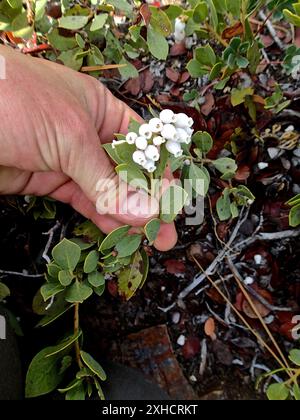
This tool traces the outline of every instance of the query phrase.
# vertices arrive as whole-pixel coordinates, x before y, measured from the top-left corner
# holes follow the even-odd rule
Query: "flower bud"
[[[142,166],[150,173],[154,172],[156,169],[156,168],[155,164],[153,160],[147,159],[146,163]]]
[[[139,150],[133,153],[132,158],[134,162],[142,166],[144,166],[147,160],[145,156],[144,152],[143,152]]]
[[[172,141],[168,140],[166,144],[166,147],[169,153],[170,153],[175,157],[180,157],[183,153],[183,152],[179,143]]]
[[[178,139],[178,135],[174,126],[175,125],[169,124],[165,124],[161,132],[162,137],[163,137],[168,140],[172,140],[175,141]]]
[[[145,139],[150,139],[152,136],[152,132],[150,128],[149,124],[142,124],[139,128],[139,132],[140,136],[147,138]]]
[[[159,146],[165,142],[165,139],[163,137],[159,136],[155,136],[153,139],[153,143],[155,146]]]
[[[185,143],[187,144],[189,143],[191,138],[189,134],[187,133],[185,129],[181,128],[177,128],[176,132],[177,132],[178,137],[178,141],[181,143]]]
[[[180,114],[176,114],[176,119],[175,124],[177,128],[190,128],[193,124],[193,119],[189,117],[186,114],[182,113],[178,113]]]
[[[185,30],[186,24],[181,19],[177,17],[175,20],[175,32],[181,31]]]
[[[137,137],[137,138],[135,142],[137,148],[141,150],[145,150],[147,148],[148,144],[147,139],[144,137],[141,136]]]
[[[152,118],[149,122],[149,126],[152,133],[158,133],[162,130],[163,126],[163,125],[162,121],[158,118]]]
[[[126,140],[128,144],[134,144],[138,136],[135,132],[129,132],[126,136]]]
[[[174,123],[176,119],[175,115],[173,111],[169,109],[165,109],[161,111],[159,117],[161,121],[165,124],[167,124]]]
[[[148,145],[148,146],[145,151],[145,155],[147,159],[155,161],[158,161],[160,156],[159,151],[157,147],[153,145]]]

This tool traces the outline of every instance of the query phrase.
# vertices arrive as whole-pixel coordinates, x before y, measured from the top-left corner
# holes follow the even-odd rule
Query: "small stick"
[[[56,224],[47,232],[43,233],[43,235],[49,235],[49,237],[42,255],[42,259],[43,257],[47,263],[48,264],[52,261],[48,255],[48,253],[52,243],[54,234],[56,230],[60,227],[60,222],[56,220]]]
[[[250,297],[243,284],[243,281],[241,276],[230,258],[231,257],[227,257],[227,262],[234,276],[238,285],[249,304],[252,309],[257,316],[267,334],[278,352],[278,353],[282,360],[285,365],[286,368],[289,368],[289,365],[280,347],[267,326],[258,310],[254,303]]]
[[[282,42],[277,35],[275,28],[273,26],[271,21],[270,21],[262,10],[260,10],[258,14],[259,14],[259,16],[264,22],[267,27],[270,34],[273,38],[277,45],[281,50],[284,50],[284,46]]]
[[[23,277],[30,278],[40,278],[44,277],[44,274],[27,274],[20,272],[8,271],[4,270],[0,270],[0,276],[1,274],[6,275],[10,275]]]

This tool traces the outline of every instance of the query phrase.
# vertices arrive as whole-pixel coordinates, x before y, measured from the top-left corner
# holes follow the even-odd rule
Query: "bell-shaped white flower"
[[[176,113],[176,117],[175,126],[178,128],[190,128],[193,124],[193,119],[187,116],[186,114],[182,113],[178,113],[177,115]]]
[[[156,169],[155,162],[153,160],[149,159],[148,158],[146,162],[143,166],[149,173],[153,173]]]
[[[177,44],[181,42],[186,38],[186,34],[184,30],[180,31],[178,31],[174,33],[175,42],[177,43]]]
[[[152,160],[155,162],[158,161],[160,156],[158,148],[154,145],[148,145],[148,146],[145,151],[145,155],[147,159]]]
[[[192,136],[194,132],[194,129],[190,128],[191,127],[186,127],[185,130],[189,136]]]
[[[158,133],[162,130],[163,126],[163,122],[158,118],[153,118],[148,122],[151,131],[153,132],[151,133]]]
[[[178,135],[175,126],[171,124],[165,124],[161,132],[161,136],[168,140],[176,141],[178,139]]]
[[[152,132],[150,128],[149,124],[142,124],[139,128],[139,132],[140,136],[147,138],[145,139],[150,139],[152,136]]]
[[[165,139],[161,136],[155,136],[153,139],[153,143],[155,146],[159,146],[165,142]]]
[[[186,24],[180,18],[176,18],[175,21],[174,34],[175,42],[178,43],[184,40],[186,36],[185,30]]]
[[[137,138],[135,142],[137,148],[141,150],[145,150],[147,148],[148,144],[148,142],[146,138],[142,136],[141,136],[137,137]]]
[[[178,137],[178,141],[181,143],[186,143],[187,145],[190,141],[191,137],[187,132],[185,129],[181,128],[177,128],[176,132],[177,132]]]
[[[165,124],[175,123],[174,122],[176,121],[176,117],[173,111],[169,109],[165,109],[161,111],[159,117],[161,121]]]
[[[175,32],[177,31],[181,31],[185,29],[186,25],[181,19],[177,17],[175,20],[175,24],[174,26]]]
[[[175,141],[168,140],[166,144],[166,147],[169,153],[171,153],[175,158],[180,157],[183,153],[183,149],[182,151],[180,144],[177,142],[173,142]]]
[[[126,136],[126,140],[128,144],[134,144],[138,136],[135,132],[129,132]]]
[[[146,164],[147,160],[145,155],[143,151],[139,150],[138,150],[133,153],[132,158],[134,162],[142,166],[144,166]]]

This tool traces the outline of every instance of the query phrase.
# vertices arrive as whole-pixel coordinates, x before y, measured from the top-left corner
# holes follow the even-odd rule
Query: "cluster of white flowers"
[[[128,144],[135,145],[136,149],[132,156],[133,161],[141,166],[150,173],[156,171],[156,163],[160,158],[160,146],[165,143],[166,150],[175,157],[180,157],[183,153],[182,144],[189,144],[194,130],[191,128],[194,122],[192,118],[183,113],[175,114],[171,109],[166,109],[160,112],[159,118],[152,118],[148,123],[142,124],[139,128],[138,134],[134,132],[129,132],[126,136],[126,140],[113,140],[113,148],[119,144],[127,142]]]
[[[174,32],[175,42],[178,43],[182,42],[185,38],[186,36],[185,29],[186,25],[184,21],[179,18],[176,18],[175,21],[175,28]]]

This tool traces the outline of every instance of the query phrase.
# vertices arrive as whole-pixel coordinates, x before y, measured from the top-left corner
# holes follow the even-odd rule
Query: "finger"
[[[22,195],[48,196],[59,201],[70,205],[78,212],[88,219],[92,220],[104,233],[108,233],[112,230],[122,225],[120,222],[108,216],[102,216],[98,214],[93,204],[83,193],[79,186],[77,185],[65,175],[61,173],[49,172],[39,172],[28,176],[26,185],[20,190],[13,192]]]
[[[160,228],[158,235],[154,243],[155,248],[158,250],[163,252],[172,249],[176,244],[178,239],[176,229],[174,223],[168,224],[163,223]]]

